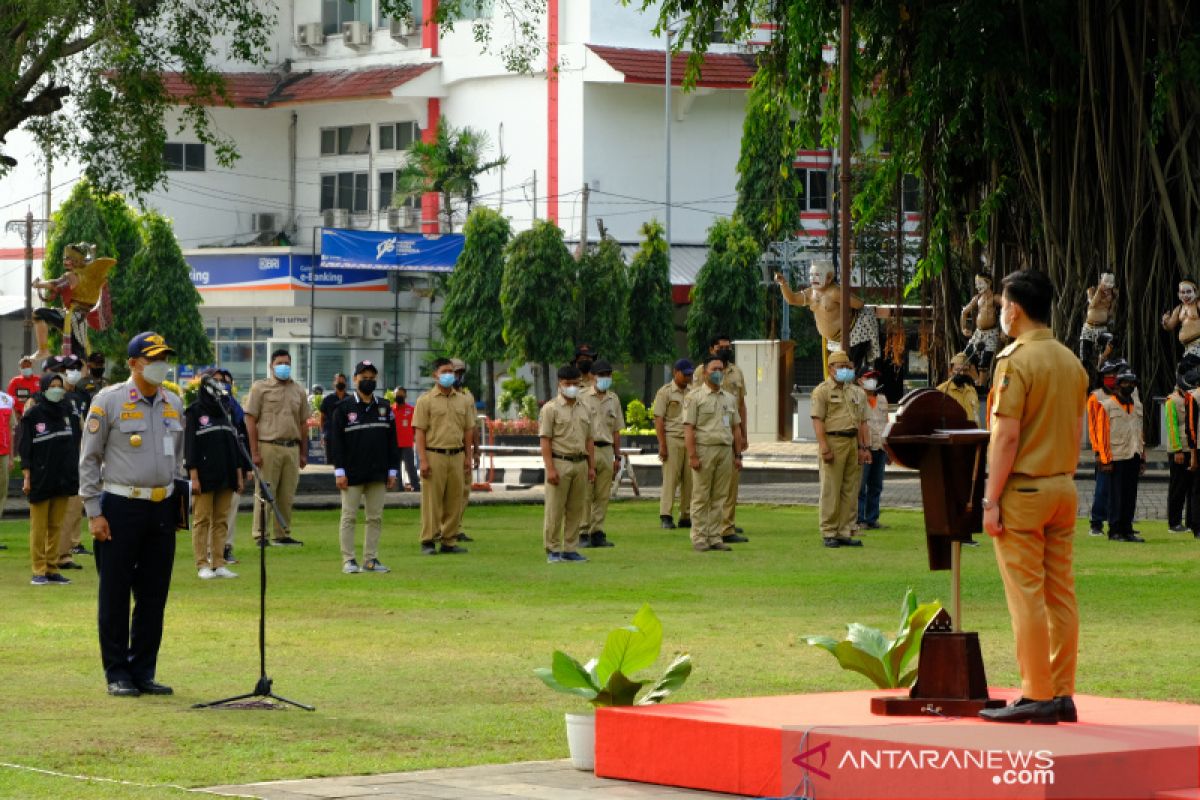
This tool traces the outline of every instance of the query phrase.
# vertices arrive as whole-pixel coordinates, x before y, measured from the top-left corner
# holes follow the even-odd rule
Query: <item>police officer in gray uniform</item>
[[[175,354],[160,335],[146,331],[133,338],[127,347],[130,380],[104,389],[92,401],[84,426],[80,464],[80,490],[95,545],[95,556],[99,579],[98,623],[102,661],[110,695],[135,697],[141,694],[172,695],[172,688],[156,682],[156,665],[174,557],[179,498],[173,498],[176,478],[183,477],[183,411],[181,399],[161,387],[169,369],[168,356]],[[137,599],[130,626],[130,593]]]

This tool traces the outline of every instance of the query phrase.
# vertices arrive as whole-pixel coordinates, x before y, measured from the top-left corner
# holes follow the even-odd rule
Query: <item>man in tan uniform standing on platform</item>
[[[676,525],[672,516],[672,508],[677,487],[680,495],[679,528],[691,528],[691,511],[692,474],[688,463],[686,446],[684,441],[683,406],[687,395],[692,388],[693,364],[689,359],[680,359],[674,363],[673,379],[658,390],[651,405],[658,442],[658,459],[663,465],[662,489],[660,499],[660,524],[663,529],[674,529]]]
[[[421,468],[421,552],[425,555],[466,553],[467,549],[457,545],[457,526],[460,515],[464,473],[469,472],[472,461],[471,439],[472,421],[457,390],[452,362],[448,359],[440,358],[434,362],[433,371],[436,386],[418,399],[413,416],[414,439]]]
[[[1022,683],[1022,697],[1006,708],[982,710],[980,716],[992,722],[1075,723],[1078,715],[1073,701],[1079,624],[1072,565],[1072,546],[1077,514],[1077,496],[1073,476],[1077,467],[1089,378],[1075,354],[1054,339],[1049,324],[1053,287],[1043,273],[1024,269],[1004,279],[1000,323],[1005,333],[1016,339],[997,356],[988,455],[988,476],[983,500],[985,529],[992,538],[1011,616]]]
[[[854,369],[845,351],[834,351],[827,357],[831,377],[814,388],[811,400],[811,411],[814,429],[820,452],[820,495],[819,506],[820,528],[825,547],[862,547],[862,540],[851,538],[857,513],[857,499],[860,488],[862,465],[870,462],[870,434],[866,420],[868,404],[866,393],[854,383]]]
[[[741,420],[736,397],[723,389],[725,361],[717,354],[710,354],[705,360],[702,371],[704,383],[690,392],[684,404],[685,443],[693,476],[692,519],[691,538],[694,550],[701,552],[731,550],[721,534],[725,504],[733,474],[740,470],[742,445]]]
[[[579,525],[583,515],[585,494],[596,475],[591,412],[578,398],[581,391],[581,372],[573,365],[566,365],[557,370],[559,395],[543,404],[539,418],[539,433],[546,478],[543,537],[548,563],[588,561],[577,552]]]
[[[590,410],[594,445],[595,480],[585,491],[585,506],[580,528],[580,547],[613,547],[613,543],[608,540],[604,527],[613,477],[621,458],[620,443],[620,431],[626,426],[619,398],[611,390],[613,367],[603,359],[594,361],[591,370],[594,380],[590,386],[582,390],[579,400]]]
[[[941,392],[949,396],[959,403],[967,414],[969,420],[978,425],[980,421],[978,413],[979,399],[971,373],[972,368],[968,361],[967,356],[963,353],[957,353],[951,360],[951,374],[949,379],[936,387]]]
[[[745,450],[747,441],[746,417],[747,413],[745,401],[746,389],[746,380],[744,374],[733,361],[732,341],[727,334],[721,333],[714,336],[710,341],[709,354],[721,358],[724,363],[722,389],[734,397],[741,421],[740,426],[741,444],[739,454]],[[749,540],[741,535],[744,531],[735,524],[736,507],[740,482],[740,470],[735,470],[730,480],[729,493],[724,503],[721,524],[722,540],[727,543],[743,543]],[[694,379],[695,384],[703,384],[703,378]]]
[[[270,486],[283,519],[290,526],[292,509],[300,472],[307,465],[307,419],[309,415],[308,398],[303,388],[292,380],[290,352],[280,349],[271,354],[271,376],[253,384],[244,407],[245,421],[251,454],[264,479]],[[271,510],[262,508],[266,502],[259,498],[255,505],[253,536],[260,547],[268,544],[262,521],[270,517],[274,531],[270,544],[297,546],[304,544],[283,531]]]
[[[467,434],[470,440],[472,456],[471,468],[478,468],[480,461],[478,434],[475,424],[476,412],[474,395],[465,384],[467,365],[463,360],[452,357],[451,361],[455,377],[454,386],[466,410],[466,414],[471,423],[471,427]],[[457,532],[457,540],[467,542],[474,540],[462,530],[464,516],[470,499],[473,477],[469,468],[463,475],[463,487],[458,516],[455,525]]]

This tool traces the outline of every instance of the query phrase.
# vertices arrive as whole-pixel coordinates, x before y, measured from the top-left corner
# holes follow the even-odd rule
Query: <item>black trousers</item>
[[[415,448],[411,447],[402,447],[400,450],[400,455],[403,466],[403,470],[407,478],[407,482],[416,491],[420,491],[420,475],[415,456]]]
[[[1185,453],[1185,462],[1177,465],[1174,460],[1174,453],[1169,453],[1169,476],[1167,513],[1169,527],[1176,527],[1182,524],[1195,533],[1200,525],[1200,472],[1189,471],[1188,466],[1190,455]]]
[[[1133,522],[1137,498],[1137,489],[1141,464],[1141,457],[1136,456],[1132,458],[1112,462],[1113,470],[1110,475],[1109,488],[1109,536],[1131,534],[1133,530]]]
[[[175,524],[175,504],[169,501],[157,503],[104,494],[101,503],[102,514],[108,522],[112,536],[108,541],[95,543],[94,551],[99,577],[98,621],[101,656],[107,681],[129,680],[143,682],[155,679],[157,657],[162,637],[164,614],[172,572],[176,541]],[[131,623],[130,606],[131,593],[135,603]]]

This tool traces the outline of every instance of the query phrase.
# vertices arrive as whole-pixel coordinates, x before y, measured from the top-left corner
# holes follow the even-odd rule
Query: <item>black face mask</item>
[[[969,376],[964,374],[953,375],[952,380],[954,384],[960,387],[974,382]]]
[[[362,379],[357,382],[357,387],[359,392],[365,395],[373,395],[377,386],[376,380],[372,379]]]
[[[399,404],[404,404],[406,401],[406,395],[397,395],[394,400]]]
[[[582,374],[590,374],[592,367],[592,362],[589,360],[582,360],[577,363],[578,368]]]
[[[464,383],[464,378],[456,375],[454,383],[454,388],[461,389]]]
[[[94,367],[89,369],[90,376],[97,379],[102,378],[105,371],[105,367]]]
[[[335,390],[340,392],[344,392],[347,386],[344,381],[340,381],[335,384]]]
[[[726,363],[732,362],[733,352],[732,348],[725,347],[717,350],[715,355]]]

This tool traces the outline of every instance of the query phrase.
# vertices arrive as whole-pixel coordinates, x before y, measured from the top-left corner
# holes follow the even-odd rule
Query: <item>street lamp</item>
[[[664,229],[668,255],[668,262],[670,266],[672,241],[671,224],[672,194],[671,188],[672,180],[672,149],[671,134],[672,124],[671,120],[672,110],[671,94],[672,90],[672,52],[671,43],[673,35],[677,33],[676,27],[683,21],[682,17],[668,23],[664,28],[665,42],[664,120],[665,140],[665,213]]]
[[[25,308],[23,354],[33,353],[32,283],[33,243],[36,237],[49,230],[52,221],[45,219],[35,219],[31,211],[27,211],[25,218],[7,221],[6,231],[21,236],[24,243],[25,273]]]

